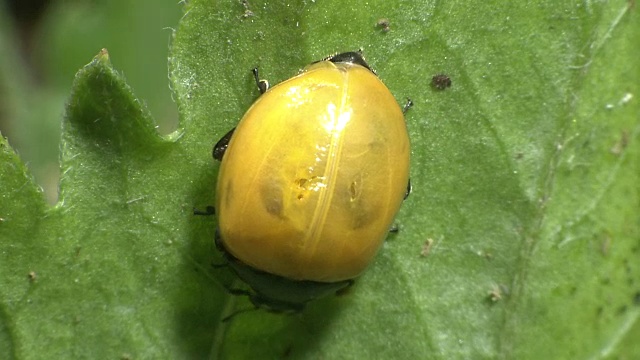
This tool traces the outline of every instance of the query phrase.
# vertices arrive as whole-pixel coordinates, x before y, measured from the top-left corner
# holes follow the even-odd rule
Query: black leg
[[[220,264],[216,263],[212,263],[211,266],[215,269],[227,268],[229,266],[228,263],[222,263]]]
[[[193,214],[195,215],[210,216],[215,215],[215,208],[212,206],[208,206],[204,209],[206,210],[201,210],[194,208],[193,210]]]
[[[404,115],[405,114],[406,114],[409,109],[413,106],[413,103],[411,99],[407,98],[407,101],[404,106],[402,110]]]
[[[213,158],[219,161],[222,161],[222,159],[227,148],[230,140],[235,130],[235,128],[233,128],[220,139],[215,145],[212,152]]]
[[[258,68],[255,68],[252,70],[256,84],[261,94],[263,94],[268,90],[269,86],[269,84],[267,80],[260,79],[259,77]]]
[[[235,129],[234,127],[220,139],[215,145],[212,152],[213,158],[221,162]],[[263,94],[269,89],[269,85],[268,81],[263,79],[261,80],[259,76],[258,68],[253,68],[252,72],[254,76],[255,82],[261,94]]]
[[[411,192],[412,192],[412,186],[410,180],[410,178],[407,185],[406,194],[405,192],[404,199],[402,200],[406,200]]]
[[[238,296],[247,296],[249,297],[254,296],[249,291],[238,289],[227,288],[227,290],[230,294]]]
[[[350,288],[352,287],[355,282],[353,279],[348,279],[350,280],[346,280],[346,282],[345,286],[337,290],[335,293],[336,296],[342,296],[348,293],[349,293]]]

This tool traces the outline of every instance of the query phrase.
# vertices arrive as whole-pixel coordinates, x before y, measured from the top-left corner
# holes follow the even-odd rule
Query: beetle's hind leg
[[[256,84],[260,92],[260,94],[264,94],[269,88],[269,83],[268,81],[264,79],[260,79],[259,74],[257,66],[256,68],[252,69],[252,73],[253,73]]]
[[[403,200],[406,200],[411,193],[412,191],[412,187],[410,179],[409,178],[405,194]]]
[[[212,155],[215,160],[221,161],[227,149],[228,145],[235,130],[235,127],[228,132],[217,142],[213,148]],[[261,93],[259,94],[264,94],[269,88],[269,82],[264,79],[260,79],[259,74],[258,68],[257,67],[252,70],[256,85]]]
[[[206,216],[210,216],[215,215],[215,207],[211,206],[206,206],[204,210],[202,210],[195,208],[193,210],[193,214],[195,215]]]
[[[411,99],[407,98],[407,101],[403,107],[402,111],[404,115],[405,114],[406,114],[409,109],[413,106],[413,101]]]
[[[213,148],[212,155],[215,160],[222,161],[222,159],[227,149],[230,140],[235,130],[235,128],[233,128],[228,132],[215,144]]]

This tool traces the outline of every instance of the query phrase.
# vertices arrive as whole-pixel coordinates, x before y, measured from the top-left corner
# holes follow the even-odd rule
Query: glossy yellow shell
[[[291,279],[333,282],[357,277],[372,260],[385,238],[404,197],[408,184],[410,148],[403,112],[386,86],[369,70],[359,65],[321,61],[306,68],[304,72],[267,90],[250,108],[237,126],[222,160],[217,182],[216,201],[220,235],[226,250],[241,261],[256,269]]]

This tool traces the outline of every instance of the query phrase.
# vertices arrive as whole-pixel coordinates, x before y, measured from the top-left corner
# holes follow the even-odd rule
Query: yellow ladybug
[[[409,192],[409,170],[410,144],[403,113],[410,105],[410,100],[403,111],[388,89],[378,78],[359,52],[348,52],[335,55],[309,65],[299,74],[271,88],[266,81],[259,79],[257,69],[252,70],[261,95],[248,110],[240,122],[215,145],[213,155],[221,164],[217,181],[215,211],[218,218],[216,244],[235,273],[251,287],[252,291],[232,290],[234,294],[248,295],[255,306],[274,312],[300,312],[308,301],[337,291],[351,284],[365,269],[372,260],[386,237],[403,200]]]

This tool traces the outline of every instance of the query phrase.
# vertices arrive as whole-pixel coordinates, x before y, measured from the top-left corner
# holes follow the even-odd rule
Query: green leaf
[[[4,8],[4,4],[0,5],[0,100],[0,131],[11,139],[11,143],[24,162],[29,164],[30,171],[43,188],[49,203],[56,203],[59,174],[60,124],[74,74],[94,55],[102,48],[106,48],[117,57],[116,66],[152,113],[161,133],[176,129],[177,109],[172,99],[167,77],[168,43],[181,14],[180,5],[174,0],[121,0],[99,1],[69,0],[65,1],[47,1],[46,11],[38,16],[33,6],[21,6],[29,12],[30,19],[12,19]],[[153,16],[149,16],[149,8],[153,8]]]
[[[211,183],[214,169],[204,155],[194,163],[192,154],[196,153],[175,144],[180,132],[164,138],[159,137],[149,116],[136,100],[120,75],[111,68],[107,53],[103,52],[77,74],[64,123],[62,146],[62,175],[59,204],[54,208],[46,208],[41,195],[25,173],[24,168],[5,143],[2,175],[3,197],[0,209],[0,237],[2,241],[2,344],[8,344],[0,352],[16,358],[94,358],[96,353],[105,358],[172,358],[192,355],[196,357],[209,347],[219,320],[223,294],[209,278],[209,264],[214,254],[211,242],[214,227],[212,219],[196,218],[192,215],[193,202],[211,203]]]
[[[443,358],[561,359],[566,358],[640,358],[640,112],[639,23],[637,10],[625,2],[560,2],[485,4],[369,1],[366,5],[336,1],[308,2],[230,3],[190,0],[172,43],[171,80],[182,121],[178,131],[166,137],[157,136],[153,122],[103,52],[77,74],[63,130],[61,195],[59,205],[49,209],[24,167],[4,139],[0,145],[0,353],[13,358],[326,358]],[[192,208],[212,204],[217,165],[210,159],[211,145],[235,124],[258,94],[249,70],[257,65],[274,84],[328,54],[360,48],[400,103],[408,96],[416,103],[406,118],[412,141],[412,181],[414,189],[397,218],[401,232],[390,237],[369,269],[346,295],[314,301],[301,315],[285,316],[257,311],[239,314],[226,324],[220,318],[251,306],[247,299],[227,296],[219,285],[233,282],[226,270],[210,268],[220,258],[212,244],[215,219],[192,216]],[[432,75],[449,74],[453,86],[441,92],[429,86]],[[389,32],[375,26],[380,17],[390,19]]]

